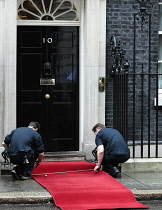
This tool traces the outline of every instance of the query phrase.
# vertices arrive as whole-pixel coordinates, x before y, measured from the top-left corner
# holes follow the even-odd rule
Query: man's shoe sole
[[[14,180],[20,180],[20,176],[19,178],[15,170],[12,170],[11,173]]]
[[[23,176],[22,175],[21,180],[26,180],[31,179],[31,177],[27,177]]]

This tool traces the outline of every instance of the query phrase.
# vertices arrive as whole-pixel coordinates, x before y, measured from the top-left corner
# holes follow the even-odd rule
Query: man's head
[[[92,129],[93,133],[94,131],[95,136],[98,132],[99,131],[103,128],[106,128],[106,126],[100,123],[97,123]]]
[[[33,122],[30,122],[28,127],[30,127],[37,131],[38,130],[40,129],[40,124],[37,122],[31,121]]]

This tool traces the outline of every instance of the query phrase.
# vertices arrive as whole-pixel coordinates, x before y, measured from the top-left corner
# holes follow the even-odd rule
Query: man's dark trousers
[[[20,177],[25,173],[23,172],[27,172],[29,175],[32,171],[34,166],[34,164],[38,157],[38,153],[34,150],[29,151],[31,152],[23,152],[18,155],[12,156],[10,156],[10,159],[11,163],[12,163],[16,165],[15,169],[18,176]]]
[[[130,157],[130,155],[105,155],[103,161],[102,160],[102,165],[110,171],[112,172],[114,171],[114,167],[117,167],[118,168],[119,163],[123,163],[127,161]]]

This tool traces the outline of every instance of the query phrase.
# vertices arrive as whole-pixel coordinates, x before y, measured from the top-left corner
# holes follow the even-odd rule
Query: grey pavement
[[[11,175],[1,175],[0,178],[0,204],[6,204],[13,203],[17,204],[24,203],[32,204],[37,203],[52,203],[53,201],[52,197],[49,192],[35,181],[36,180],[31,179],[23,181],[13,181]],[[148,200],[158,200],[162,199],[162,172],[125,172],[120,174],[122,176],[115,179],[131,190],[134,194],[137,200],[141,201]]]

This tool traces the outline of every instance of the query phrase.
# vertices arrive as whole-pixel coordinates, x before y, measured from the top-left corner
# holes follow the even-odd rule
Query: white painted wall
[[[4,69],[5,71],[4,64],[4,35],[4,30],[2,30],[4,27],[4,22],[5,6],[5,2],[4,0],[0,0],[0,30],[1,28],[0,35],[0,144],[3,140],[4,136]],[[0,146],[0,155],[3,150],[4,149]],[[0,156],[0,161],[1,159],[1,154]]]

